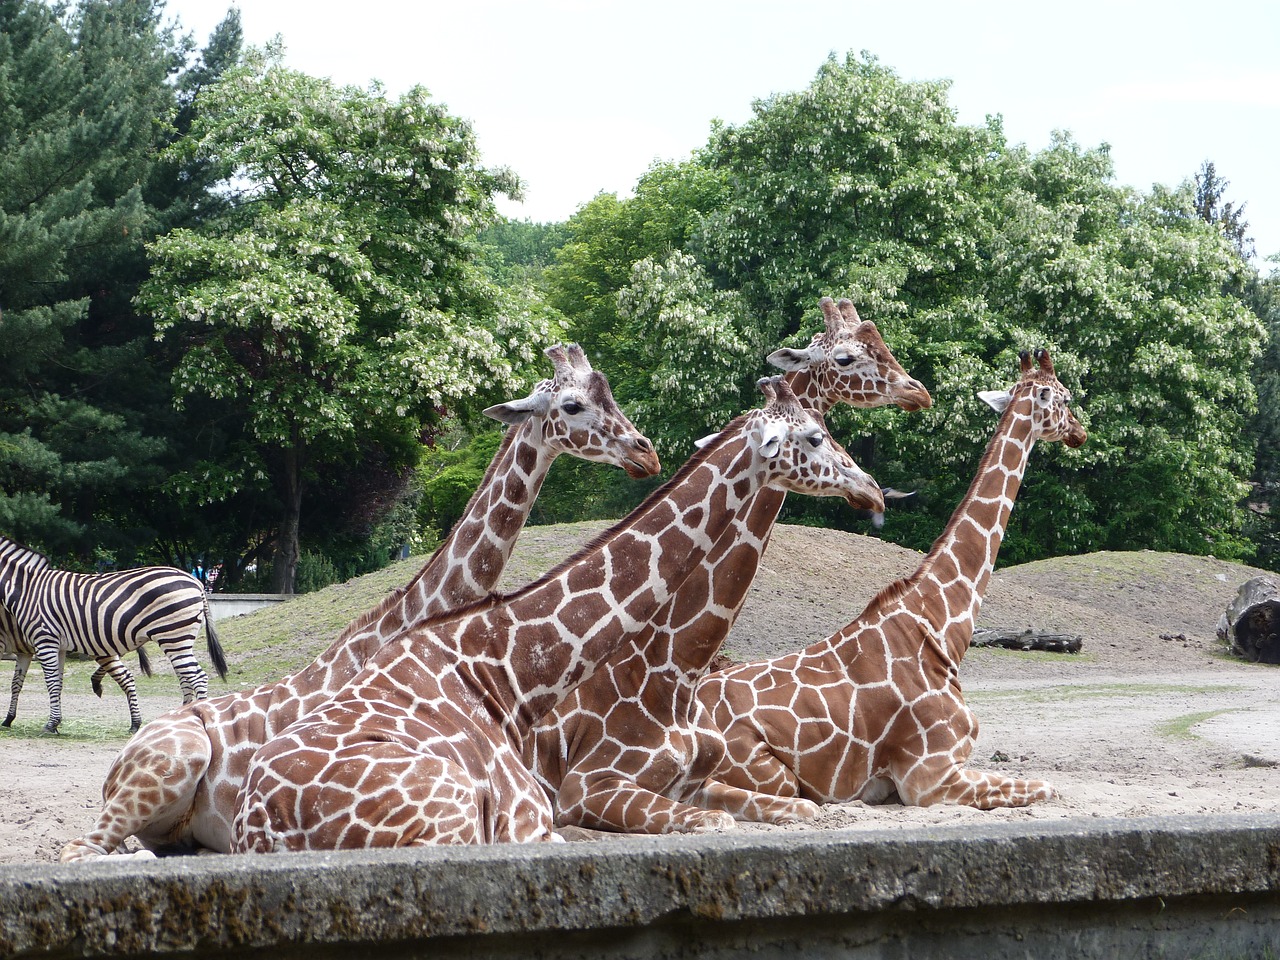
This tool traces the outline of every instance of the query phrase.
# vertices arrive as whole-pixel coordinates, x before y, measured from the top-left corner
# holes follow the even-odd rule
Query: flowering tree
[[[246,485],[273,485],[282,508],[275,535],[274,589],[292,593],[299,551],[300,519],[308,477],[323,464],[355,462],[371,446],[406,468],[444,408],[458,409],[496,388],[513,389],[554,331],[538,315],[504,312],[498,292],[479,275],[470,255],[473,232],[493,217],[493,195],[518,190],[511,173],[481,169],[471,129],[418,88],[391,102],[376,85],[367,90],[345,88],[283,68],[271,54],[256,56],[203,94],[202,113],[176,150],[220,166],[231,202],[228,214],[205,229],[174,231],[148,247],[154,273],[137,300],[154,318],[156,334],[179,354],[173,381],[179,404],[198,394],[244,426],[239,458],[202,464],[179,480],[206,500],[229,498]]]

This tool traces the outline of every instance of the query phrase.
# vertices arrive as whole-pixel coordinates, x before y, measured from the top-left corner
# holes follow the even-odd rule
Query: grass
[[[1110,684],[1057,685],[1016,690],[994,690],[966,691],[966,699],[972,702],[994,702],[1015,701],[1043,703],[1072,701],[1087,698],[1128,698],[1176,694],[1199,695],[1231,692],[1237,688],[1228,684],[1200,685],[1171,684],[1116,683]]]
[[[1161,736],[1176,739],[1184,739],[1188,740],[1199,739],[1199,735],[1192,732],[1191,728],[1200,723],[1213,717],[1233,712],[1229,710],[1212,710],[1192,713],[1173,718],[1162,723],[1156,727],[1156,733]]]

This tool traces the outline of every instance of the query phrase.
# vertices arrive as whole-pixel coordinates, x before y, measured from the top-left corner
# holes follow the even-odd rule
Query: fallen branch
[[[1049,633],[1030,629],[1020,630],[976,628],[970,645],[977,646],[998,647],[1015,650],[1057,653],[1079,653],[1083,644],[1083,638],[1075,635]]]

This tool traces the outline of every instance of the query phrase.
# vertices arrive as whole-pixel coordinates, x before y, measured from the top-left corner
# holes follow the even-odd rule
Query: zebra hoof
[[[58,724],[52,723],[47,723],[43,729],[42,733],[48,735],[59,735]]]
[[[0,725],[6,728],[11,727],[13,721],[16,715],[9,715]]]

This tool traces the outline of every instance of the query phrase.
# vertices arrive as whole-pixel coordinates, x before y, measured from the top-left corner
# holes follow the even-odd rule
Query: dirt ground
[[[1209,558],[1153,553],[1101,553],[1010,567],[994,577],[980,620],[983,625],[1076,634],[1084,638],[1081,654],[1026,653],[974,647],[963,662],[961,675],[967,699],[982,724],[971,766],[1051,781],[1059,797],[1021,810],[983,811],[954,807],[914,808],[854,805],[827,808],[813,827],[832,829],[904,829],[969,820],[1011,820],[1273,812],[1280,816],[1280,671],[1231,659],[1216,640],[1216,624],[1241,583],[1262,571]],[[921,555],[872,538],[810,528],[780,526],[726,651],[736,661],[780,654],[824,636],[855,617],[875,590],[916,568]],[[52,862],[65,841],[89,829],[96,815],[104,773],[124,742],[123,736],[43,737],[0,729],[0,863]],[[521,546],[549,563],[594,531],[586,524],[567,532],[540,527],[527,531]],[[125,712],[117,696],[71,695],[64,708],[68,717],[99,718],[105,727],[120,724]],[[29,679],[21,717],[34,725],[46,708],[38,675]],[[143,699],[144,717],[152,717],[175,705],[168,687]],[[744,830],[793,829],[742,824]]]

